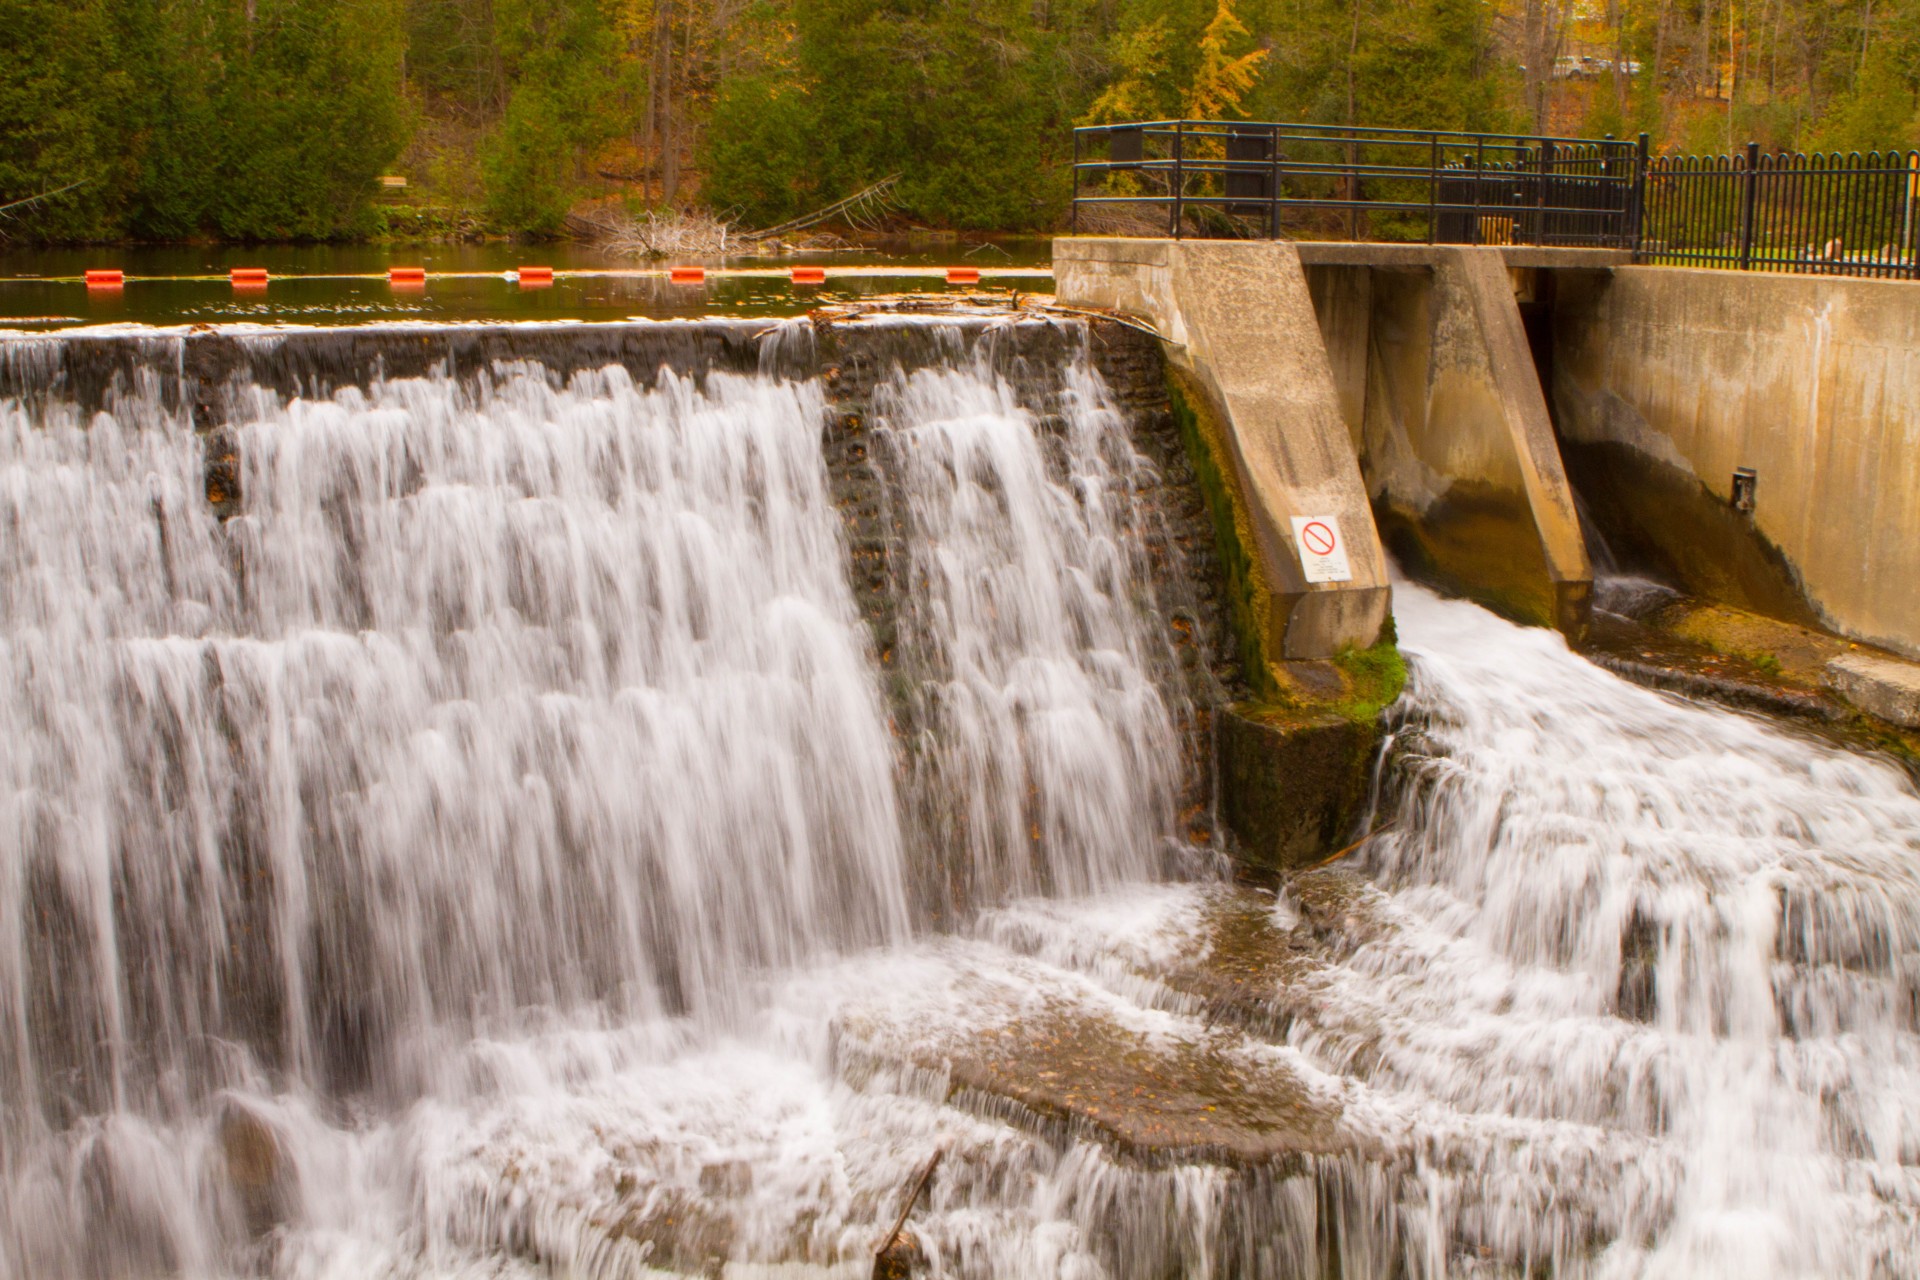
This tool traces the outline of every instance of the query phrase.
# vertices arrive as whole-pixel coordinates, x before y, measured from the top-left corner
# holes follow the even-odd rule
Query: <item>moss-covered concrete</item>
[[[1240,859],[1254,870],[1271,873],[1308,866],[1342,846],[1364,808],[1372,758],[1381,738],[1377,726],[1330,711],[1279,711],[1268,708],[1225,709],[1216,718],[1221,821],[1233,836]]]
[[[1167,374],[1169,401],[1196,483],[1206,505],[1215,536],[1215,548],[1231,628],[1246,681],[1256,697],[1273,697],[1279,687],[1268,661],[1264,639],[1275,604],[1272,585],[1252,552],[1251,518],[1245,493],[1231,468],[1221,426],[1192,377],[1169,364]]]
[[[1637,683],[1787,719],[1845,747],[1886,753],[1920,777],[1920,732],[1877,717],[1840,697],[1829,678],[1828,663],[1849,653],[1896,660],[1890,655],[1816,627],[1804,626],[1724,604],[1679,598],[1635,621],[1609,617],[1597,629],[1587,653],[1599,664]]]
[[[1218,560],[1232,631],[1252,698],[1214,712],[1218,816],[1236,856],[1252,872],[1271,873],[1313,864],[1339,847],[1358,820],[1365,803],[1372,761],[1381,739],[1380,712],[1399,695],[1407,675],[1389,623],[1371,648],[1344,647],[1331,661],[1275,661],[1264,648],[1263,610],[1278,607],[1258,560],[1249,553],[1247,498],[1224,459],[1219,424],[1187,374],[1169,365],[1169,390],[1174,416],[1213,525]]]
[[[1383,737],[1382,713],[1404,689],[1407,670],[1390,631],[1370,649],[1346,649],[1330,663],[1279,663],[1274,669],[1278,687],[1268,698],[1222,709],[1215,717],[1219,818],[1241,863],[1255,873],[1272,874],[1312,866],[1347,843],[1365,811],[1374,759]]]

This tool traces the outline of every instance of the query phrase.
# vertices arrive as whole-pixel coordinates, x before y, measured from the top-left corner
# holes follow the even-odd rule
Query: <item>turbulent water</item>
[[[0,410],[0,1272],[32,1276],[860,1276],[919,1164],[949,1151],[915,1226],[935,1275],[983,1277],[1542,1275],[1887,1277],[1920,1273],[1920,797],[1892,768],[1620,683],[1539,633],[1401,585],[1396,616],[1414,665],[1363,866],[1311,873],[1266,899],[1209,882],[1171,883],[1195,712],[1172,673],[1163,583],[1149,570],[1146,462],[1084,357],[1063,372],[1046,413],[962,343],[947,361],[884,379],[872,398],[874,454],[902,551],[886,639],[864,625],[821,435],[829,410],[818,380],[724,373],[638,385],[617,367],[560,380],[531,365],[476,380],[397,380],[292,403],[257,391],[234,410],[239,513],[224,522],[206,505],[204,444],[160,396],[131,391],[90,421],[59,405]],[[1263,1170],[1210,1158],[1142,1163],[988,1105],[953,1105],[941,1056],[1047,1018],[1116,1027],[1142,1053],[1197,1054],[1291,1086],[1341,1139],[1329,1153]],[[1271,1018],[1236,1024],[1180,985],[1237,902],[1290,950]]]

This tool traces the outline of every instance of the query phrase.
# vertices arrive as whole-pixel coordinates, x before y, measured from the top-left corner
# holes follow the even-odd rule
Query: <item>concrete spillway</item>
[[[1916,1001],[1920,999],[1920,796],[1894,771],[1718,712],[1673,705],[1586,665],[1558,639],[1397,583],[1397,622],[1416,669],[1373,800],[1389,832],[1352,864],[1239,890],[1220,871],[1209,720],[1247,692],[1204,502],[1166,403],[1154,346],[1119,325],[904,318],[845,324],[183,336],[7,346],[0,424],[0,1272],[23,1275],[862,1276],[914,1173],[937,1148],[949,1154],[913,1225],[928,1274],[973,1277],[1908,1274],[1920,1265]]]

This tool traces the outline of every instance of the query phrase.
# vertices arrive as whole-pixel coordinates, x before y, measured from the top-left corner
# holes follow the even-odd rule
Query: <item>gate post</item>
[[[1647,173],[1649,157],[1649,133],[1641,132],[1637,139],[1630,215],[1630,248],[1635,262],[1641,261],[1647,191]]]
[[[1759,143],[1750,140],[1746,149],[1746,168],[1742,200],[1739,264],[1741,270],[1751,269],[1757,194],[1757,184],[1759,157]]]

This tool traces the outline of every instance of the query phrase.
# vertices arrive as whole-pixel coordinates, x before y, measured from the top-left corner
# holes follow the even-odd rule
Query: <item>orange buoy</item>
[[[669,275],[672,282],[690,284],[704,282],[706,274],[703,267],[695,266],[675,266],[670,269]]]
[[[425,267],[403,267],[397,266],[389,268],[388,277],[390,284],[418,284],[423,285],[425,281]]]
[[[981,277],[978,269],[969,267],[949,267],[945,276],[948,283],[977,283]]]
[[[797,266],[792,269],[790,274],[791,282],[797,284],[812,284],[823,283],[825,279],[825,271],[823,267],[813,266]]]
[[[90,288],[118,288],[124,284],[124,273],[117,269],[87,269],[84,274],[86,286]]]
[[[268,269],[260,267],[234,267],[229,272],[230,283],[236,286],[265,285],[269,279]]]
[[[552,285],[554,278],[554,269],[549,266],[530,265],[518,267],[517,272],[518,282],[523,287],[538,287]]]

